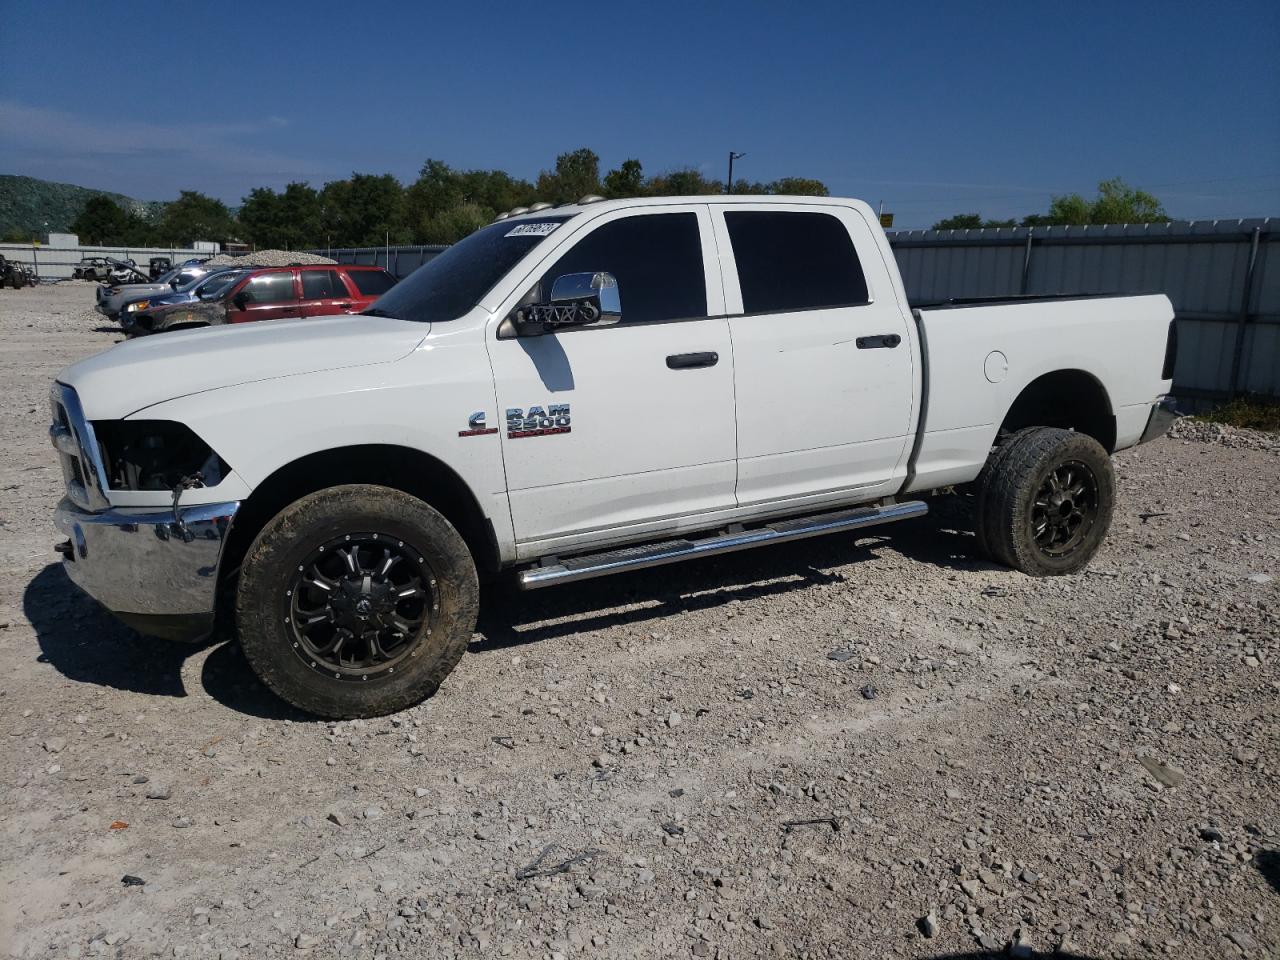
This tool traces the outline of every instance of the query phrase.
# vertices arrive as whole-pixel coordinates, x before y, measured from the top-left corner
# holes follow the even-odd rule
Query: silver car
[[[205,263],[174,268],[151,282],[106,286],[99,286],[96,291],[97,302],[95,308],[101,314],[114,321],[127,302],[143,298],[150,294],[173,291],[203,277],[213,270],[226,268],[210,268]]]

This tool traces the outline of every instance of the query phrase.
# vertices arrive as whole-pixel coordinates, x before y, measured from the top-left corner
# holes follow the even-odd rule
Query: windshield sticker
[[[505,237],[522,236],[546,236],[553,232],[560,224],[556,222],[537,222],[522,224],[514,227],[504,235]]]

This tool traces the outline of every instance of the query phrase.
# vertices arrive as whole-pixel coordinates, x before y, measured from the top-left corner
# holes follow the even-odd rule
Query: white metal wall
[[[107,256],[122,260],[133,259],[145,273],[149,258],[153,256],[167,256],[176,265],[189,258],[213,256],[215,252],[184,248],[166,248],[85,246],[69,247],[35,246],[29,244],[0,244],[0,253],[10,261],[24,263],[34,268],[41,279],[70,279],[74,269],[83,257]]]
[[[1179,328],[1179,354],[1174,389],[1186,396],[1224,397],[1243,392],[1280,398],[1280,235],[1275,218],[1223,221],[1186,221],[1162,224],[1073,227],[1004,228],[945,231],[896,231],[889,234],[911,300],[917,302],[969,297],[1107,293],[1167,293],[1174,306]]]

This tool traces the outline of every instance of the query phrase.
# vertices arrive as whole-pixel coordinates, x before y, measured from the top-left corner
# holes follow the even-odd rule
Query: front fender
[[[407,447],[427,453],[452,469],[471,491],[485,516],[493,523],[502,553],[513,538],[498,433],[478,433],[468,425],[472,414],[483,411],[489,423],[498,423],[491,372],[482,340],[442,348],[429,341],[403,359],[390,363],[304,374],[225,387],[156,404],[135,415],[140,418],[173,420],[185,423],[225,460],[250,493],[276,471],[306,456],[340,448],[373,445]],[[191,491],[187,496],[214,491]]]

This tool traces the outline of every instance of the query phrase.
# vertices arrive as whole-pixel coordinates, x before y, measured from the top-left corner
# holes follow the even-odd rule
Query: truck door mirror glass
[[[539,335],[562,328],[614,324],[621,319],[620,291],[616,278],[610,273],[603,271],[588,271],[561,275],[553,281],[549,300],[522,305],[516,310],[515,323],[521,335]]]

